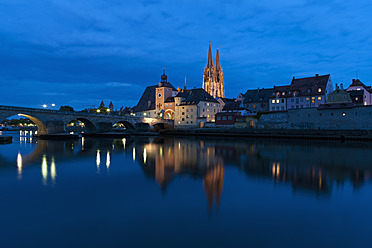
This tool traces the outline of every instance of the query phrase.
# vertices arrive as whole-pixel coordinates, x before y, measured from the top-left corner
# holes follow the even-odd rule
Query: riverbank
[[[200,129],[180,129],[164,130],[160,131],[160,135],[167,136],[203,136],[226,137],[249,138],[293,139],[316,140],[351,140],[372,141],[372,130],[312,130],[280,129],[252,129],[230,128],[229,129],[223,128],[204,128]]]

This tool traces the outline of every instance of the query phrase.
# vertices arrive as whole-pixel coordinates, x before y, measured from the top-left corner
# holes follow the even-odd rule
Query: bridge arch
[[[0,121],[2,121],[10,117],[15,116],[20,116],[25,117],[29,119],[37,126],[38,130],[38,134],[46,134],[48,133],[46,123],[45,123],[37,117],[33,115],[31,115],[27,113],[13,113],[2,117]]]
[[[83,123],[84,123],[86,129],[88,133],[93,133],[97,131],[97,127],[96,126],[92,121],[87,118],[81,117],[77,117],[73,119],[72,119],[64,124],[66,125],[72,121],[77,120]]]
[[[117,122],[113,125],[117,124],[121,124],[124,125],[126,129],[135,129],[135,126],[131,123],[127,121],[119,121]]]

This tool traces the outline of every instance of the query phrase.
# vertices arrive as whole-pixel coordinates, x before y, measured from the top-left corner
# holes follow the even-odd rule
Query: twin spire
[[[207,63],[207,68],[213,68],[213,61],[211,45],[211,41],[209,41],[209,47]],[[218,45],[217,47],[217,51],[215,64],[215,66],[216,64],[215,69],[220,70],[221,68],[219,54]]]

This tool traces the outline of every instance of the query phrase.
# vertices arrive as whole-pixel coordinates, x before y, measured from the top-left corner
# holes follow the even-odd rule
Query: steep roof
[[[145,90],[137,105],[137,106],[134,107],[134,112],[139,112],[144,111],[151,110],[155,109],[155,90],[157,86],[155,85],[153,86],[148,86]],[[150,106],[149,104],[150,101]]]
[[[247,91],[244,96],[244,100],[243,103],[255,103],[268,102],[271,96],[274,89],[272,88],[268,88],[270,89],[263,89],[251,90],[247,90]]]
[[[274,86],[273,92],[270,98],[274,98],[276,97],[276,93],[279,93],[279,96],[277,97],[287,97],[288,93],[289,95],[290,89],[290,85],[285,85],[287,86]]]
[[[221,110],[223,111],[227,111],[240,110],[244,110],[244,108],[242,107],[240,107],[241,101],[235,101],[237,102],[233,101],[235,102],[230,102],[226,103],[223,109]]]
[[[163,102],[167,103],[170,102],[174,102],[175,101],[174,97],[169,97]]]
[[[195,105],[202,101],[217,103],[219,104],[219,102],[206,92],[204,89],[201,88],[197,89],[188,90],[185,92],[182,93],[188,93],[188,95],[182,100],[180,105]],[[177,96],[179,96],[180,92]]]
[[[305,96],[324,95],[328,81],[330,77],[330,73],[326,75],[322,75],[322,76],[317,75],[313,77],[301,78],[297,79],[293,78],[293,79],[290,86],[290,90],[291,92],[298,91],[300,95]],[[319,88],[321,88],[321,90],[319,93]]]

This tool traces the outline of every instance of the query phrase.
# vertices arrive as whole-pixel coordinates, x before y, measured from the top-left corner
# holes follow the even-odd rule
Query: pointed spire
[[[218,46],[217,45],[217,50],[216,59],[215,66],[216,70],[221,70],[221,68],[219,54]]]
[[[187,90],[186,79],[186,75],[185,77],[184,90],[185,92]]]
[[[213,68],[213,60],[211,46],[211,41],[209,41],[209,49],[208,54],[207,67],[209,68]]]

